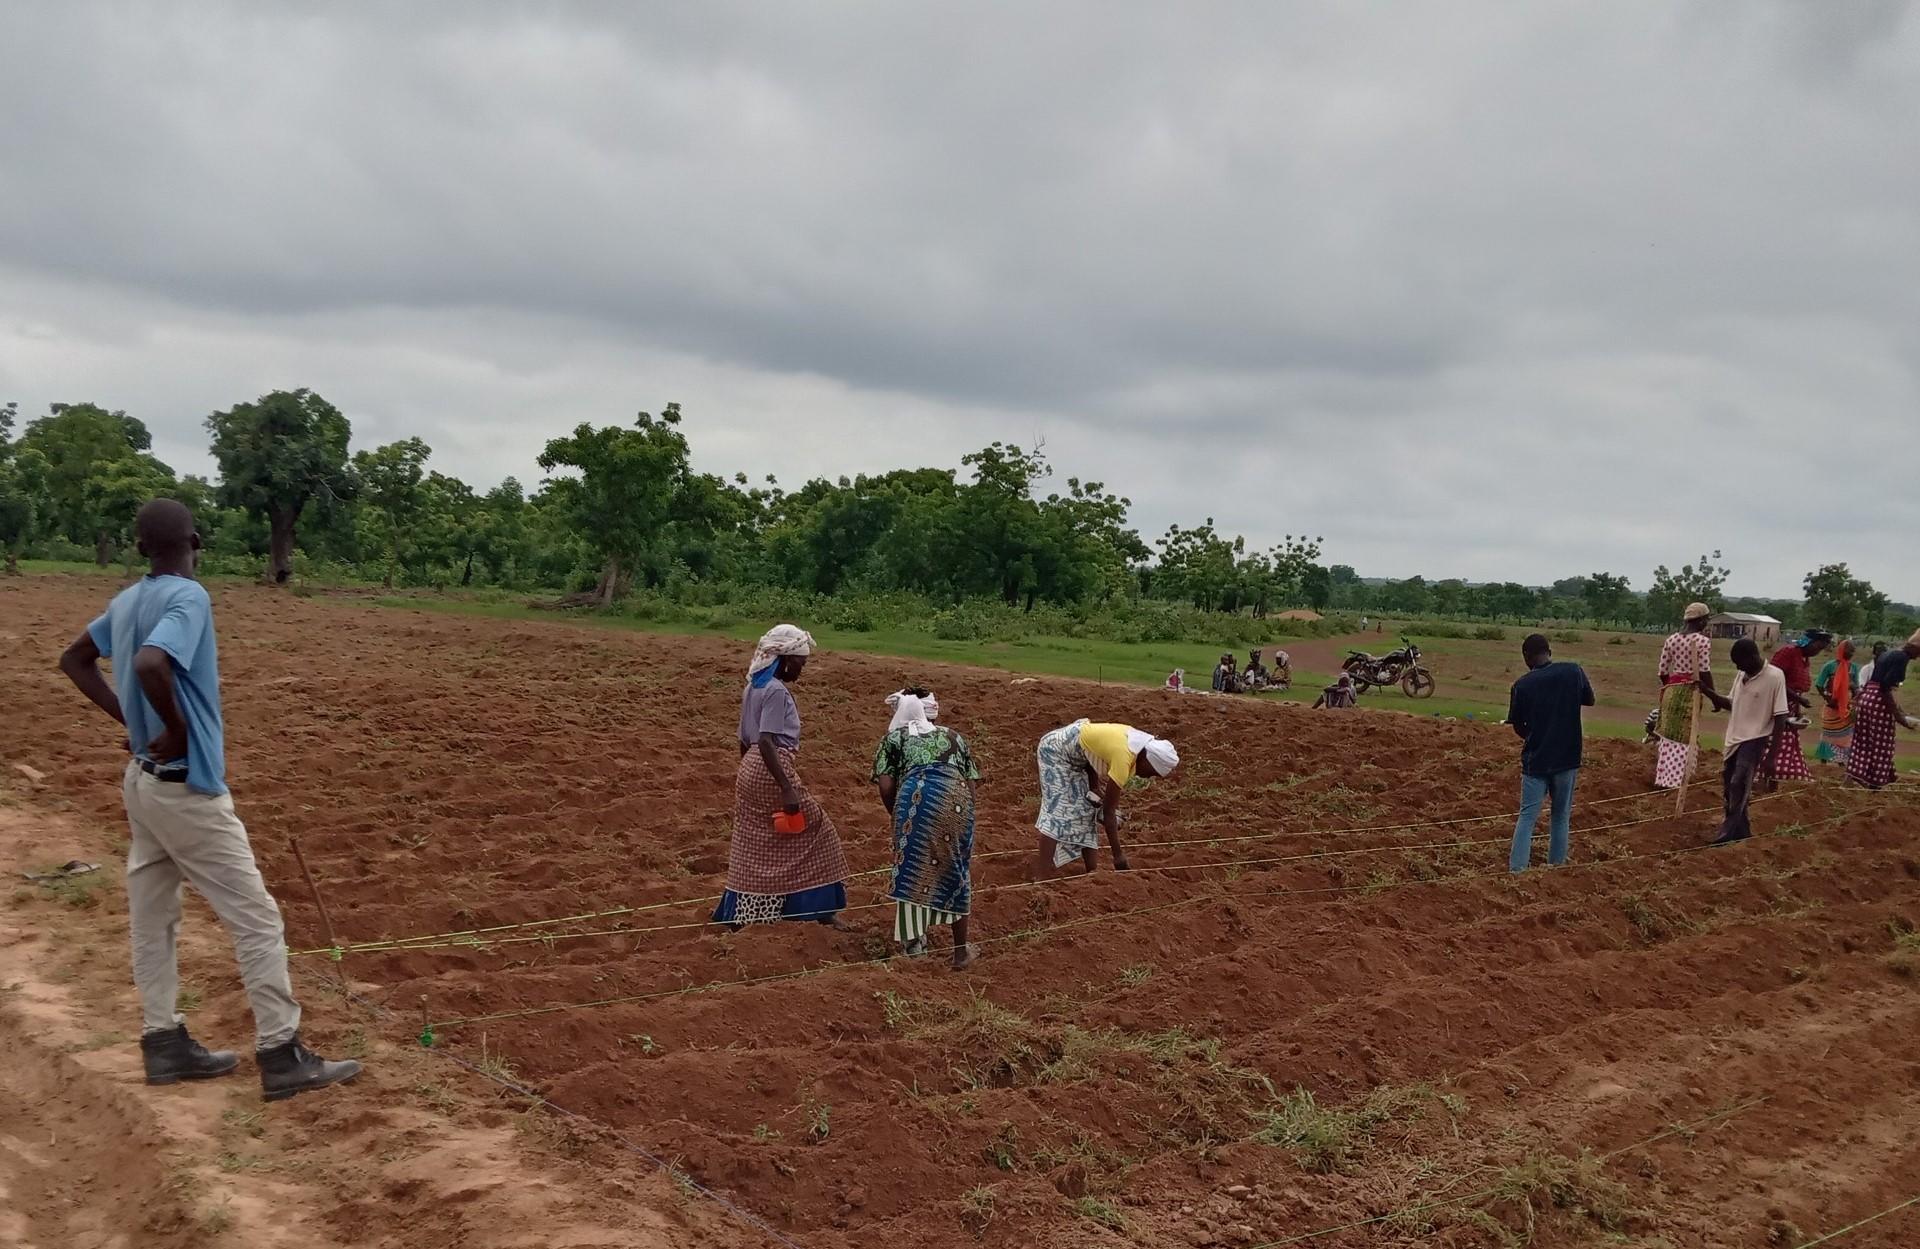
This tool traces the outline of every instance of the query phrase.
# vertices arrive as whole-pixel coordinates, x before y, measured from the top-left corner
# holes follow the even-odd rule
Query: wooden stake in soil
[[[1676,805],[1676,815],[1685,814],[1687,789],[1692,772],[1698,761],[1698,724],[1701,711],[1701,698],[1697,675],[1692,688],[1691,699],[1690,736],[1687,756],[1683,767]]]
[[[329,950],[338,951],[340,947],[335,935],[330,916],[318,887],[305,859],[297,837],[289,836],[289,843],[319,913],[324,937]]]

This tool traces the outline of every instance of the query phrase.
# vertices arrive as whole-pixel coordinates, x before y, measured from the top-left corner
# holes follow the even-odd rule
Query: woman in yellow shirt
[[[1088,872],[1095,870],[1100,829],[1104,828],[1117,871],[1130,867],[1118,836],[1120,791],[1135,777],[1167,776],[1178,764],[1179,756],[1172,743],[1124,724],[1094,723],[1084,719],[1044,735],[1038,746],[1041,799],[1036,829],[1040,835],[1034,879],[1043,879],[1078,857]]]

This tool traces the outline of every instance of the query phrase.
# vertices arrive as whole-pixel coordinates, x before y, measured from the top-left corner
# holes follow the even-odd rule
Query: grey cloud
[[[312,384],[349,405],[364,440],[422,431],[444,463],[479,478],[530,477],[539,440],[581,419],[612,420],[680,398],[713,469],[854,472],[1044,430],[1064,466],[1131,494],[1146,533],[1209,513],[1264,540],[1307,527],[1369,571],[1533,578],[1682,559],[1716,544],[1734,551],[1741,588],[1786,593],[1811,563],[1847,555],[1909,599],[1920,594],[1896,531],[1917,519],[1897,464],[1821,454],[1827,430],[1850,425],[1861,449],[1911,433],[1920,371],[1920,83],[1920,26],[1903,3],[1448,6],[1373,12],[1346,5],[626,6],[43,6],[15,16],[0,97],[0,385],[34,405],[112,384],[186,458],[205,410],[276,384]],[[1837,532],[1803,522],[1856,475],[1862,519]],[[1727,486],[1689,480],[1686,455],[1721,466]],[[798,424],[810,435],[776,458],[769,439]],[[1750,491],[1774,465],[1774,498]]]

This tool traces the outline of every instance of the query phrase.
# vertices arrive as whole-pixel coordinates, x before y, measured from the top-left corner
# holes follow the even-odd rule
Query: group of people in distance
[[[1708,605],[1693,602],[1684,610],[1682,628],[1665,639],[1657,665],[1662,697],[1647,719],[1648,738],[1656,744],[1655,787],[1674,790],[1688,782],[1699,762],[1697,736],[1702,704],[1729,715],[1723,738],[1722,820],[1712,844],[1727,844],[1751,837],[1750,808],[1755,790],[1784,780],[1812,779],[1802,741],[1816,693],[1825,703],[1817,760],[1844,765],[1850,780],[1873,790],[1893,783],[1896,728],[1920,730],[1920,721],[1904,713],[1896,697],[1911,660],[1920,657],[1920,630],[1899,647],[1875,646],[1873,663],[1855,668],[1853,642],[1841,640],[1837,657],[1814,675],[1811,662],[1835,643],[1831,632],[1811,627],[1764,659],[1755,639],[1737,638],[1730,651],[1737,674],[1727,695],[1717,691],[1712,670]],[[1553,662],[1547,638],[1534,633],[1522,645],[1527,671],[1512,686],[1507,722],[1524,741],[1522,804],[1510,850],[1509,869],[1517,873],[1529,867],[1532,837],[1543,805],[1551,806],[1549,864],[1567,862],[1572,799],[1581,757],[1581,708],[1595,705],[1591,685],[1577,664]]]
[[[1211,688],[1214,693],[1232,694],[1260,692],[1269,689],[1285,690],[1291,686],[1291,656],[1284,650],[1274,650],[1271,670],[1263,663],[1261,650],[1251,650],[1245,670],[1239,669],[1234,653],[1224,653],[1214,671]],[[1170,688],[1180,688],[1170,678]],[[1176,675],[1183,675],[1183,670],[1176,670]]]
[[[725,890],[712,918],[735,927],[778,920],[810,920],[841,927],[850,871],[836,828],[797,772],[802,722],[790,686],[800,678],[816,644],[806,630],[784,623],[766,633],[755,648],[741,705],[733,828]],[[931,929],[951,928],[953,967],[962,970],[978,957],[969,924],[976,787],[982,776],[963,735],[936,722],[941,708],[931,689],[909,686],[887,697],[891,715],[870,775],[890,820],[893,858],[889,896],[895,907],[894,937],[910,958],[926,954]],[[1081,720],[1045,734],[1037,745],[1040,805],[1034,879],[1042,879],[1078,859],[1087,873],[1096,870],[1099,839],[1103,831],[1118,871],[1129,867],[1120,835],[1120,794],[1133,779],[1170,775],[1180,760],[1174,744],[1128,725]]]

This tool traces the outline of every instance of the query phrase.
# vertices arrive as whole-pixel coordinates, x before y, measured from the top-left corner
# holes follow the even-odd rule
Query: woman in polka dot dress
[[[1663,688],[1660,703],[1648,725],[1658,742],[1654,783],[1661,788],[1679,788],[1692,773],[1699,753],[1695,744],[1695,721],[1702,696],[1720,711],[1731,705],[1714,690],[1710,666],[1711,644],[1705,632],[1710,610],[1704,603],[1693,603],[1686,608],[1682,630],[1669,636],[1662,648],[1657,672]]]
[[[1895,777],[1894,758],[1896,726],[1903,725],[1910,730],[1920,728],[1920,721],[1905,715],[1893,692],[1903,683],[1909,662],[1920,657],[1920,631],[1916,631],[1902,648],[1890,650],[1875,663],[1861,690],[1855,709],[1855,728],[1847,771],[1850,779],[1868,788],[1879,789],[1891,783]]]

